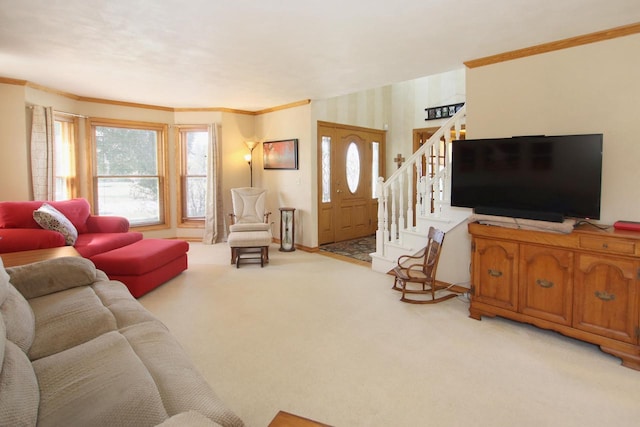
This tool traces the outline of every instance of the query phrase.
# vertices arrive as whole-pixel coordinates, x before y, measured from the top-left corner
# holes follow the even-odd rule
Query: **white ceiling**
[[[0,76],[24,80],[80,96],[172,107],[220,107],[254,111],[307,99],[322,99],[461,68],[464,61],[633,23],[640,22],[640,0],[628,0],[261,0],[0,0]]]

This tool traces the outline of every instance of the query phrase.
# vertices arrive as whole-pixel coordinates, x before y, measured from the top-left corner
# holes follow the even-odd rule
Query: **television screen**
[[[535,136],[454,141],[452,145],[452,163],[451,206],[474,208],[477,213],[547,220],[560,222],[565,217],[599,219],[600,213],[602,159],[603,134],[588,134],[587,135]]]

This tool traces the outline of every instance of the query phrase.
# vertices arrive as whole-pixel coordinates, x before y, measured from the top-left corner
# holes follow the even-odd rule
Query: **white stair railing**
[[[378,178],[378,229],[376,233],[376,254],[384,257],[386,245],[391,243],[402,246],[403,231],[408,230],[418,232],[417,217],[439,218],[443,210],[443,206],[450,205],[450,180],[451,140],[459,138],[462,127],[466,117],[466,109],[464,105],[458,112],[444,123],[418,150],[410,156],[404,164],[390,176],[386,183],[382,177]],[[438,162],[430,162],[430,157],[437,159],[444,158],[443,165]],[[444,138],[444,147],[440,142]],[[414,171],[415,173],[415,189],[414,186]]]

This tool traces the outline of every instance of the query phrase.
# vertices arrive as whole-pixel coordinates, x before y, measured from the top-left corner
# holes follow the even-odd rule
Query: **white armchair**
[[[269,222],[270,213],[265,210],[266,190],[251,187],[231,189],[233,208],[229,229],[228,243],[231,249],[231,263],[239,267],[242,260],[254,260],[259,261],[262,267],[269,259],[268,247],[272,240],[271,228]],[[254,257],[250,254],[260,254]]]
[[[268,221],[270,213],[266,211],[265,206],[267,190],[253,187],[244,187],[231,189],[233,212],[230,216],[231,218],[229,232],[246,231],[270,230],[270,225]]]

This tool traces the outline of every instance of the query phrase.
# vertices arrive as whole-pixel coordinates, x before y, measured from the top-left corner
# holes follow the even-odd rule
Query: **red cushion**
[[[40,201],[28,201],[18,202],[6,201],[4,202],[0,202],[0,228],[29,228],[40,229],[40,227],[33,218],[33,211],[39,208],[44,202]]]
[[[33,212],[41,206],[45,201],[21,201],[19,202],[11,201],[0,202],[0,228],[30,228],[39,229],[40,227],[33,218]],[[90,206],[86,199],[79,198],[63,201],[47,201],[52,206],[68,218],[80,234],[86,231],[86,221],[90,214]]]
[[[187,269],[187,255],[185,254],[156,269],[142,275],[128,275],[108,274],[109,278],[113,280],[117,280],[123,282],[128,288],[133,296],[137,298],[145,294],[171,279]]]
[[[186,241],[178,240],[154,239],[144,239],[127,246],[122,247],[118,249],[98,254],[90,258],[97,268],[105,272],[110,277],[115,274],[120,275],[141,275],[157,269],[187,253],[189,245]]]
[[[15,252],[20,251],[51,248],[65,246],[65,237],[59,232],[39,228],[37,229],[13,228],[11,229],[0,229],[0,253]]]
[[[90,215],[90,206],[87,200],[82,198],[78,198],[74,199],[61,201],[56,201],[46,202],[48,203],[63,214],[75,227],[78,231],[78,233],[84,233],[88,232],[86,222]]]
[[[123,247],[142,240],[143,236],[141,232],[127,232],[125,233],[89,233],[79,234],[76,242],[74,246],[81,255],[86,258],[90,258],[95,255]]]

